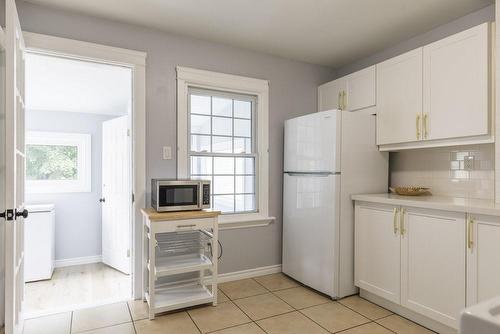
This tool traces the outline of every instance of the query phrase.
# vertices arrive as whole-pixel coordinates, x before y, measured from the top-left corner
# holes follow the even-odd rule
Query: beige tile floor
[[[208,305],[191,308],[158,316],[153,321],[147,320],[147,305],[141,301],[130,301],[26,320],[24,334],[67,334],[74,333],[97,334],[198,334],[202,333],[231,334],[326,334],[331,333],[354,334],[429,334],[433,332],[357,296],[347,297],[336,302],[301,285],[282,274],[271,275],[221,284],[218,299],[219,304],[215,307]]]
[[[38,314],[49,313],[53,311],[70,310],[79,308],[89,305],[97,305],[117,301],[130,299],[131,293],[131,277],[101,263],[91,264],[72,266],[55,269],[52,279],[27,283],[25,289],[25,311],[28,317],[35,316]]]

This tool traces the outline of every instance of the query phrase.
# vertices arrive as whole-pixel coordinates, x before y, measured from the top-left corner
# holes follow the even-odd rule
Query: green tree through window
[[[78,163],[78,150],[77,146],[49,145],[27,145],[26,160],[26,178],[29,180],[76,180],[78,175],[77,171]]]

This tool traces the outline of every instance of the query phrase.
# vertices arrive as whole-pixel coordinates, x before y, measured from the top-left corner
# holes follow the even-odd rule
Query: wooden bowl
[[[425,187],[411,186],[401,186],[397,187],[393,187],[389,188],[392,193],[395,193],[399,195],[408,196],[413,196],[430,195],[430,188]]]

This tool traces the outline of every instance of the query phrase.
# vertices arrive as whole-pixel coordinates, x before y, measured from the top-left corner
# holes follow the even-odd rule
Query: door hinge
[[[127,136],[130,136],[130,129],[127,129]]]
[[[133,192],[132,195],[132,203],[135,203],[135,196]]]
[[[7,221],[11,221],[15,220],[15,210],[13,209],[8,209],[4,212],[0,213],[0,218],[4,218]]]
[[[127,257],[129,258],[131,254],[130,249],[127,249]]]

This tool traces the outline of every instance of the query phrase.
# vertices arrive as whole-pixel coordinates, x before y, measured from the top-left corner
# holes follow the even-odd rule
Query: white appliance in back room
[[[24,274],[26,282],[36,281],[40,280],[51,279],[54,270],[55,262],[55,208],[54,204],[40,204],[38,205],[30,205],[26,207],[29,212],[29,216],[25,221],[25,227],[24,231],[25,241],[25,270]]]
[[[378,193],[387,191],[388,183],[388,155],[378,151],[375,140],[375,116],[366,112],[349,112],[337,110],[331,110],[310,114],[285,121],[284,157],[283,234],[283,272],[293,278],[314,289],[324,293],[335,299],[356,293],[354,282],[354,240],[353,205],[350,196],[356,193]]]

